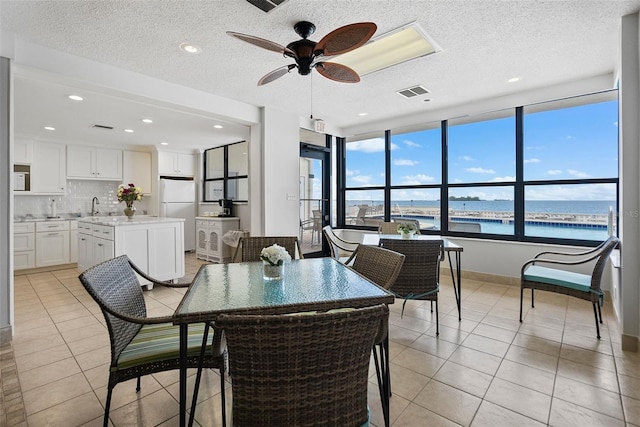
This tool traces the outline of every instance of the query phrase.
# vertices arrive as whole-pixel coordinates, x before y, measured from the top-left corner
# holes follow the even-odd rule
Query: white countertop
[[[184,222],[185,218],[164,218],[149,216],[140,216],[134,215],[131,220],[124,216],[119,216],[83,217],[78,219],[79,222],[110,226],[120,226],[137,225],[157,223]]]
[[[201,220],[235,220],[233,221],[240,219],[237,217],[227,217],[209,216],[197,216],[196,219]]]

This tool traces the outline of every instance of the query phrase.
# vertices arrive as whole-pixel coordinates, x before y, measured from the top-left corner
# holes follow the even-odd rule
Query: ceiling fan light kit
[[[346,65],[318,60],[320,58],[338,55],[357,49],[366,43],[373,35],[378,28],[374,22],[365,22],[350,24],[339,28],[326,35],[317,43],[307,38],[316,31],[315,25],[306,21],[300,21],[294,25],[294,30],[302,39],[289,43],[286,47],[274,42],[254,36],[228,31],[229,35],[262,48],[280,53],[287,57],[294,59],[295,63],[274,70],[262,77],[258,82],[258,86],[270,83],[297,68],[300,75],[309,75],[314,68],[323,76],[334,81],[346,83],[355,83],[360,81],[359,74]]]

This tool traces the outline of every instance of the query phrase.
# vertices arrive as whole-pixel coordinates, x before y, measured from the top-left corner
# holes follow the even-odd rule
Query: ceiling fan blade
[[[267,50],[285,54],[288,56],[294,57],[295,53],[290,49],[277,43],[264,39],[258,37],[230,31],[225,32],[231,36],[239,39]]]
[[[315,65],[317,71],[323,76],[327,78],[338,82],[349,83],[356,83],[360,81],[359,75],[351,68],[341,64],[328,62],[320,62]]]
[[[315,52],[321,51],[324,56],[332,56],[341,54],[357,48],[365,44],[373,35],[377,29],[377,25],[372,22],[362,22],[348,25],[338,28],[325,36],[316,44]]]
[[[284,66],[270,72],[264,76],[259,80],[257,86],[261,86],[271,82],[287,74],[294,68],[296,68],[296,64],[289,64],[291,65]]]

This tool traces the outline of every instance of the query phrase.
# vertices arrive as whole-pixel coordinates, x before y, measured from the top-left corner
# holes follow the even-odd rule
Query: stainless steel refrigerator
[[[175,218],[184,218],[184,247],[185,251],[191,251],[196,249],[195,241],[196,229],[195,231],[196,200],[195,181],[192,179],[174,179],[167,177],[160,178],[160,217]]]

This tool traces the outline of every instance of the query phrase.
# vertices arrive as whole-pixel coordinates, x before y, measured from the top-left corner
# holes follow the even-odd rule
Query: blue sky
[[[617,177],[617,101],[608,101],[593,104],[528,114],[525,108],[525,180],[608,178]],[[453,183],[490,182],[513,182],[515,178],[515,117],[449,126],[449,181]],[[392,185],[441,184],[440,127],[435,129],[392,136]],[[351,142],[347,144],[347,185],[350,187],[384,185],[384,140],[382,134],[380,138]],[[557,186],[527,189],[527,198],[539,200],[615,200],[615,188],[611,185],[591,185],[587,186]],[[508,187],[479,187],[456,191],[457,195],[470,195],[488,199],[513,199],[512,189]],[[393,194],[394,200],[411,199],[436,200],[439,196],[438,192],[421,190],[398,191]]]

